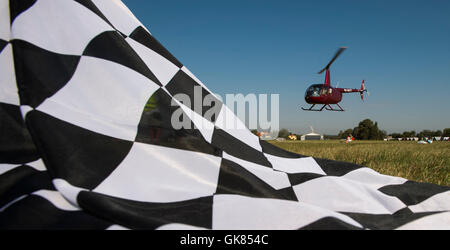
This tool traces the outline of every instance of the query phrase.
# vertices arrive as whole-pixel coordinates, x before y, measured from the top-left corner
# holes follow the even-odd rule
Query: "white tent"
[[[301,136],[301,139],[302,141],[307,140],[322,140],[324,139],[323,135],[317,133],[311,132],[312,133],[305,134]]]

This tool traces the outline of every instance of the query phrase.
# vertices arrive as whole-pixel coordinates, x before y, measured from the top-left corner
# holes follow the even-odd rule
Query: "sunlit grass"
[[[355,141],[350,144],[336,140],[329,140],[325,141],[287,141],[283,142],[273,141],[269,141],[273,144],[289,151],[315,157],[351,162],[369,167],[383,174],[398,176],[411,180],[449,186],[450,184],[450,142],[434,142],[430,144],[423,145],[416,142],[396,141]]]

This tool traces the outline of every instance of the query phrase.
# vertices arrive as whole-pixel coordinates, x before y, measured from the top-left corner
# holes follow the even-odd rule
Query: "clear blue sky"
[[[380,128],[390,133],[408,130],[439,129],[450,127],[450,1],[305,1],[221,0],[163,1],[122,0],[156,38],[214,92],[223,95],[227,93],[280,93],[280,126],[298,133],[308,132],[311,124],[318,133],[336,134],[341,130],[352,128],[365,118],[378,122]],[[325,76],[316,74],[330,59],[340,45],[349,47],[331,67],[331,80],[334,87],[339,80],[339,87],[359,87],[363,78],[370,92],[369,99],[362,104],[358,94],[347,94],[341,103],[346,112],[308,112],[300,110],[300,106],[307,106],[304,100],[304,91],[311,83],[322,83]]]

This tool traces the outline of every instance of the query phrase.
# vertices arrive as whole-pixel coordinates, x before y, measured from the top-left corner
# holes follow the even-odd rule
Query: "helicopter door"
[[[328,87],[325,87],[321,89],[320,94],[321,95],[327,95],[331,93],[330,90],[332,90]]]

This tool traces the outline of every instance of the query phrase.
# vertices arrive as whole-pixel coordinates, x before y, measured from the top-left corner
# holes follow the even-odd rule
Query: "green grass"
[[[336,140],[328,140],[326,141],[287,141],[283,142],[273,141],[269,142],[288,151],[320,158],[350,162],[370,167],[380,173],[389,175],[398,176],[414,181],[425,182],[449,186],[450,184],[450,142],[433,142],[432,144],[422,145],[416,142],[396,141],[355,141],[350,144]]]

